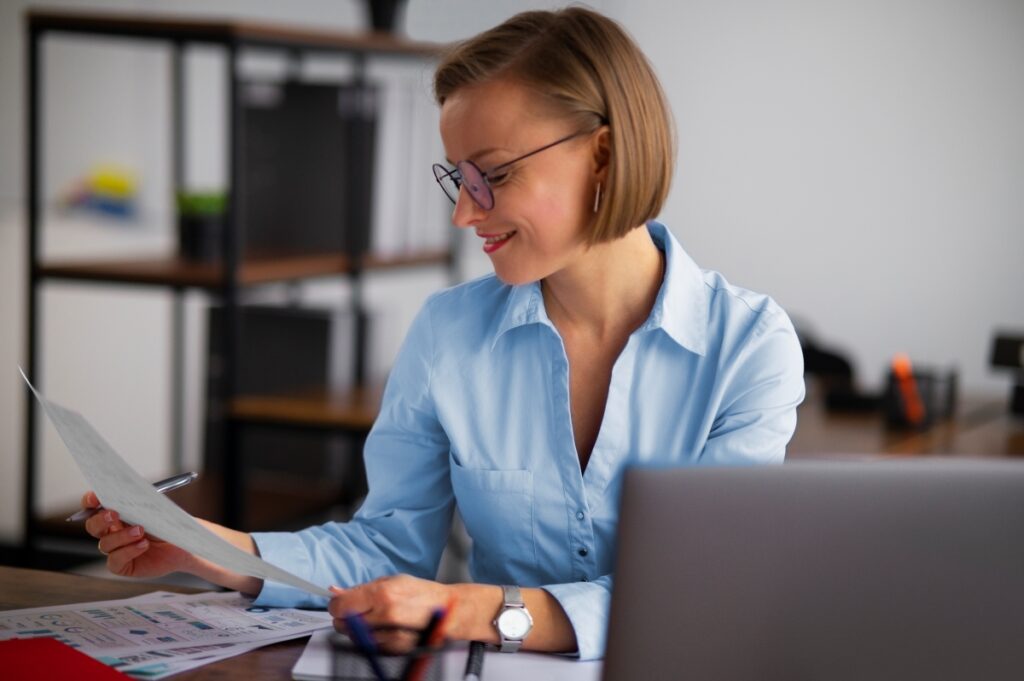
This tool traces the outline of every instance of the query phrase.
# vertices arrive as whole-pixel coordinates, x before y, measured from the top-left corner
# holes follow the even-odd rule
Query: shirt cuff
[[[542,586],[542,588],[553,596],[559,603],[573,626],[577,642],[579,659],[583,661],[601,659],[604,654],[608,612],[610,603],[610,589],[600,583],[590,582],[574,582],[570,583]]]
[[[250,533],[259,555],[262,559],[308,581],[312,581],[312,565],[308,550],[297,533],[287,532]],[[300,589],[269,580],[264,580],[262,588],[254,601],[255,605],[282,607],[326,608],[329,599],[308,593]]]

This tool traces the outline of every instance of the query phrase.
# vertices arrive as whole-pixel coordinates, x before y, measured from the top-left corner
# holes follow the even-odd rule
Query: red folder
[[[0,641],[0,677],[6,680],[15,681],[29,680],[34,681],[65,681],[69,679],[84,681],[122,680],[131,678],[118,671],[61,642],[51,638],[33,638]]]

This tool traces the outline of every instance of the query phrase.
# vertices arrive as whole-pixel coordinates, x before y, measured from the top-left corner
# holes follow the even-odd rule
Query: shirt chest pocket
[[[532,472],[528,470],[490,470],[464,467],[451,456],[451,480],[460,515],[473,542],[470,567],[474,580],[490,583],[508,583],[528,585],[538,570],[534,530],[534,496]]]

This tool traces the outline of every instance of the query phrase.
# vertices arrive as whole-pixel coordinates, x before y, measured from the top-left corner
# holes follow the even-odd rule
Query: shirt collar
[[[544,307],[540,281],[512,287],[506,300],[505,307],[492,342],[492,350],[503,335],[511,329],[529,324],[540,323],[551,325]]]
[[[706,353],[707,345],[708,310],[707,292],[702,271],[686,252],[672,233],[661,222],[649,221],[647,227],[653,241],[664,252],[666,265],[663,283],[647,321],[641,326],[642,330],[660,328],[679,345],[701,356]]]
[[[672,233],[661,223],[653,221],[646,224],[654,244],[665,253],[666,267],[662,285],[649,317],[638,331],[661,329],[679,345],[699,355],[705,355],[707,344],[707,322],[708,318],[707,295],[701,270],[683,249]],[[536,323],[552,326],[544,307],[540,283],[533,282],[511,288],[492,343],[492,350],[500,337],[513,328]]]

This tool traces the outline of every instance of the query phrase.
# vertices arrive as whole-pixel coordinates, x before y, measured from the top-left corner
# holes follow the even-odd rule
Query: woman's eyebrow
[[[472,154],[467,159],[475,161],[482,157],[484,157],[492,153],[504,150],[497,147],[490,147],[478,151]],[[445,161],[450,165],[454,166],[456,162],[454,162],[446,156]]]

